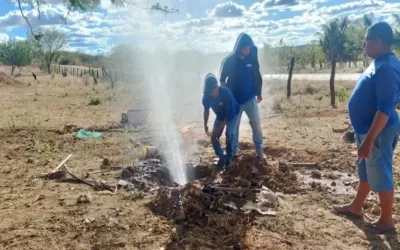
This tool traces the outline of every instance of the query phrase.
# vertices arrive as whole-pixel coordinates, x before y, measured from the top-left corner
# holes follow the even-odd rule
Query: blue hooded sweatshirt
[[[224,83],[232,92],[239,104],[243,104],[256,96],[261,96],[262,88],[262,77],[259,68],[258,55],[257,57],[258,50],[250,36],[245,33],[241,33],[236,42],[233,52],[225,58],[223,62],[222,61],[220,82]],[[250,46],[251,48],[250,54],[245,58],[239,58],[240,51],[246,46]]]

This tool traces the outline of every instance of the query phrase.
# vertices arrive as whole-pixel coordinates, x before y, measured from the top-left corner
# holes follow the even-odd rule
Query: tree
[[[32,38],[30,39],[32,43],[36,45],[36,51],[46,68],[48,73],[51,74],[51,63],[57,60],[60,53],[61,49],[63,49],[67,43],[67,38],[66,34],[56,29],[53,28],[49,29],[40,29],[41,37],[39,40]]]
[[[392,14],[392,16],[395,22],[394,25],[394,39],[393,48],[396,53],[399,54],[400,48],[400,34],[399,30],[400,26],[400,15],[398,14]]]
[[[31,64],[33,56],[32,55],[32,49],[31,44],[27,41],[18,41],[14,38],[10,38],[9,40],[0,45],[0,61],[5,64],[11,66],[11,75],[13,75],[16,67],[22,67]]]
[[[335,107],[336,103],[335,96],[335,90],[334,81],[335,77],[336,65],[338,59],[342,58],[345,50],[345,46],[346,40],[345,32],[348,26],[349,22],[347,16],[342,18],[338,18],[330,21],[322,27],[323,31],[320,38],[320,45],[324,53],[331,64],[330,88],[331,102],[332,107]]]

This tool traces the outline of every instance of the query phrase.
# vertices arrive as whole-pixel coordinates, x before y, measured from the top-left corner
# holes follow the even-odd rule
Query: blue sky
[[[179,14],[166,15],[159,13],[152,13],[146,10],[145,0],[138,0],[140,7],[117,8],[112,5],[110,0],[103,0],[99,8],[88,13],[78,12],[71,12],[66,24],[60,19],[67,14],[67,7],[62,4],[62,0],[49,0],[41,8],[41,17],[39,21],[37,11],[28,5],[23,6],[24,11],[35,28],[46,27],[53,27],[59,29],[68,34],[69,42],[67,50],[80,51],[93,54],[107,53],[118,43],[130,43],[135,46],[153,49],[161,47],[175,49],[194,49],[206,52],[216,52],[229,51],[233,46],[236,38],[240,32],[248,32],[260,47],[264,43],[276,45],[281,38],[289,45],[298,45],[307,43],[316,39],[316,33],[325,21],[342,15],[346,15],[353,19],[360,17],[367,13],[373,12],[377,18],[393,22],[391,15],[400,13],[400,2],[396,0],[248,0],[159,0],[162,5],[167,5],[173,8],[179,9]],[[26,37],[27,27],[15,4],[0,0],[0,41],[14,36],[21,40]]]

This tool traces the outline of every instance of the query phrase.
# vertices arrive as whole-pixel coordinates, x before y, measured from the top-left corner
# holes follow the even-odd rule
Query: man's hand
[[[364,140],[360,146],[358,150],[358,155],[360,159],[365,159],[370,157],[374,142],[386,125],[389,118],[387,114],[380,112],[382,111],[377,111],[374,119],[370,129],[369,130]]]
[[[205,132],[207,136],[211,136],[211,132],[210,134],[207,124],[204,128],[205,130]]]
[[[373,141],[368,140],[364,140],[361,144],[358,150],[358,157],[361,159],[366,159],[370,157],[372,150],[373,145]]]
[[[261,103],[263,100],[262,96],[257,96],[257,103]]]

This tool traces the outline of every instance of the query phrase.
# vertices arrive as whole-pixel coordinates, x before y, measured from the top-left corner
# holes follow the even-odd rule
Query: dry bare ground
[[[81,177],[93,171],[90,177],[103,179],[112,184],[116,183],[122,170],[105,172],[114,168],[130,165],[138,154],[137,143],[147,144],[150,139],[145,129],[134,132],[115,129],[124,111],[135,106],[141,93],[136,86],[118,86],[115,90],[108,89],[104,82],[94,85],[81,79],[67,77],[39,75],[39,83],[34,82],[29,72],[22,72],[18,79],[22,84],[0,84],[1,119],[0,124],[0,186],[0,249],[215,249],[400,249],[398,235],[374,236],[366,234],[359,228],[361,224],[333,215],[330,211],[331,205],[351,200],[354,190],[354,183],[345,183],[355,178],[355,145],[343,143],[342,133],[333,133],[332,128],[347,128],[348,122],[345,103],[341,102],[336,110],[329,107],[328,82],[294,82],[291,101],[285,100],[285,82],[266,82],[264,90],[265,100],[261,106],[267,158],[266,168],[280,173],[274,191],[283,192],[280,199],[277,217],[247,216],[240,217],[228,214],[208,217],[190,224],[176,224],[171,220],[151,212],[147,204],[155,199],[154,194],[146,193],[143,199],[134,200],[132,193],[122,190],[115,195],[100,194],[86,185],[57,182],[38,178],[41,174],[49,172],[70,153],[74,155],[67,163],[68,167]],[[92,126],[104,131],[105,137],[98,140],[75,140],[75,131],[67,124],[85,128]],[[213,156],[209,145],[199,146],[195,156],[210,166]],[[320,170],[312,170],[300,165],[283,170],[279,166],[279,162],[294,163],[317,162]],[[400,230],[400,202],[397,191],[396,198],[395,219]],[[244,120],[241,137],[245,141],[250,141],[250,129]],[[243,143],[240,154],[247,157],[254,157],[250,146]],[[339,83],[341,96],[345,97],[353,83]],[[93,198],[87,203],[77,203],[77,198],[82,194],[89,194]],[[95,106],[88,105],[91,96],[98,96],[103,104]],[[366,212],[370,211],[373,204],[377,204],[376,194],[366,203]],[[195,130],[196,139],[206,139],[199,125]],[[396,180],[399,180],[399,157],[395,156]],[[101,166],[104,158],[110,159],[111,166]],[[194,109],[201,111],[200,103]],[[197,123],[201,124],[200,114]]]

